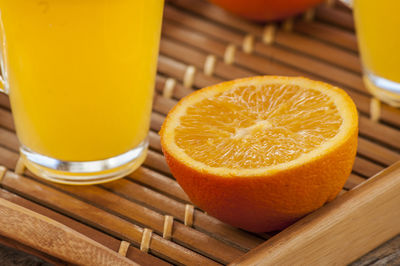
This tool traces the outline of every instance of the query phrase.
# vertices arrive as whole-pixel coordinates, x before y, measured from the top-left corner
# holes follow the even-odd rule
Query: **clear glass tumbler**
[[[147,148],[147,137],[150,119],[159,43],[163,4],[163,0],[149,0],[143,1],[123,0],[0,0],[0,57],[2,73],[1,88],[9,94],[12,111],[20,144],[21,156],[29,170],[39,176],[59,183],[78,184],[90,184],[104,182],[120,178],[136,169],[145,159]]]
[[[400,28],[400,17],[398,14],[400,7],[400,1],[396,0],[384,0],[380,1],[374,0],[355,0],[353,1],[344,1],[352,4],[354,13],[355,21],[360,53],[363,67],[363,76],[364,82],[367,88],[374,96],[387,103],[396,107],[400,107],[400,36],[399,32]]]

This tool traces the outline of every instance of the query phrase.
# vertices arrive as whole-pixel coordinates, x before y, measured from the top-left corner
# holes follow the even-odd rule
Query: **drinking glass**
[[[0,0],[0,57],[2,73],[1,87],[9,96],[17,134],[20,144],[20,153],[24,163],[30,171],[41,177],[55,182],[71,184],[90,184],[104,182],[123,177],[137,168],[145,159],[148,143],[147,138],[151,112],[163,6],[163,0]]]
[[[350,1],[348,0],[344,2],[352,5],[355,19],[358,40],[363,69],[363,79],[367,88],[374,96],[387,103],[396,107],[400,107],[400,36],[399,32],[400,26],[400,17],[398,14],[400,7],[400,1],[396,0],[358,0]]]

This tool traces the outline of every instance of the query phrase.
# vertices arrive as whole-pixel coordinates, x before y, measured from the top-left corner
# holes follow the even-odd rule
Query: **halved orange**
[[[278,230],[287,226],[308,213],[315,210],[335,198],[340,191],[351,171],[357,149],[358,118],[356,108],[350,97],[342,90],[327,84],[299,77],[261,76],[229,81],[199,90],[184,98],[172,109],[165,120],[160,133],[163,151],[172,173],[194,204],[219,219],[230,224],[250,231],[259,232]]]

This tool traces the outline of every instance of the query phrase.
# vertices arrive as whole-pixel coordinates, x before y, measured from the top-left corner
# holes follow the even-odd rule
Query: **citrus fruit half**
[[[357,149],[358,118],[356,108],[350,97],[342,90],[327,84],[299,77],[261,76],[229,81],[199,90],[184,98],[169,112],[160,131],[162,148],[171,171],[178,182],[194,203],[209,214],[229,224],[254,232],[262,232],[282,229],[308,213],[320,207],[325,203],[334,199],[340,191],[351,171]]]

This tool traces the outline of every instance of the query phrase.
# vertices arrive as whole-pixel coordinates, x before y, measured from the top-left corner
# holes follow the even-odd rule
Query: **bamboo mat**
[[[278,75],[303,76],[332,83],[345,89],[357,104],[360,115],[360,132],[358,152],[353,171],[343,189],[344,193],[400,159],[400,110],[374,100],[363,86],[352,15],[348,10],[337,2],[329,1],[301,15],[278,24],[255,24],[239,19],[204,1],[198,0],[171,0],[166,3],[156,83],[156,90],[151,125],[149,154],[143,166],[138,170],[124,179],[101,185],[80,187],[54,184],[36,178],[18,164],[18,143],[7,97],[0,95],[0,164],[8,169],[1,180],[0,197],[11,201],[60,222],[138,263],[145,265],[187,264],[192,265],[208,265],[227,264],[264,242],[274,234],[253,234],[228,226],[191,205],[188,198],[172,177],[161,152],[159,137],[157,133],[167,112],[184,96],[194,90],[226,80],[248,76],[269,74]]]

